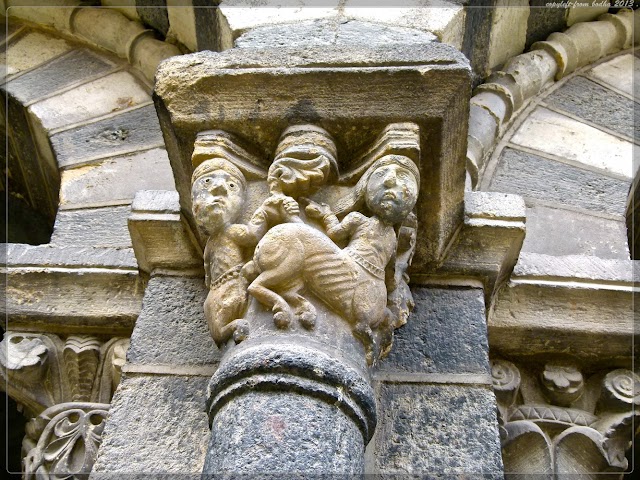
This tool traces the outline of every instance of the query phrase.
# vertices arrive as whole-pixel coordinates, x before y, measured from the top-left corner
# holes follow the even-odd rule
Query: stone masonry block
[[[133,247],[127,226],[127,218],[130,213],[130,206],[120,206],[91,209],[85,209],[69,211],[62,210],[58,212],[51,240],[51,244],[87,247]]]
[[[590,171],[562,163],[545,159],[535,155],[506,147],[502,154],[488,190],[515,193],[525,197],[528,205],[540,201],[551,202],[597,212],[623,216],[625,212],[629,182],[609,177]]]
[[[388,357],[381,362],[378,371],[387,372],[420,373],[467,373],[488,374],[488,348],[485,315],[484,295],[482,289],[444,288],[424,288],[414,287],[412,291],[415,303],[415,308],[409,319],[408,323],[396,331],[393,347]]]
[[[130,203],[138,190],[156,189],[171,190],[175,188],[165,149],[153,149],[130,155],[110,158],[98,164],[80,167],[63,171],[61,180],[60,203],[63,207],[92,206],[119,203]]]
[[[598,84],[584,77],[578,76],[572,79],[545,99],[546,103],[603,127],[607,128],[628,137],[640,137],[640,119],[634,119],[634,105],[633,101]]]
[[[116,66],[82,48],[55,59],[50,62],[7,83],[4,89],[23,104],[52,93],[70,84],[104,73]]]
[[[414,474],[426,479],[440,475],[444,478],[459,475],[477,476],[481,474],[502,478],[502,462],[494,393],[489,388],[425,385],[417,384],[383,384],[379,386],[381,416],[374,439],[375,445],[375,470],[383,475],[398,474]]]
[[[50,139],[60,167],[65,167],[109,156],[120,155],[154,147],[160,147],[164,144],[156,113],[152,105],[143,106],[82,126],[68,130],[52,135]]]
[[[192,475],[201,473],[209,435],[207,416],[204,410],[204,401],[208,377],[158,376],[125,376],[119,386],[113,400],[98,456],[91,475],[92,479],[136,478],[135,473],[144,478],[153,473]]]
[[[22,71],[30,69],[39,65],[73,48],[69,43],[64,40],[50,36],[41,32],[30,32],[19,36],[17,39],[10,42],[6,50],[0,53],[0,63],[6,65],[6,72],[0,73],[0,76],[9,75],[14,75]]]
[[[166,277],[152,277],[146,289],[142,309],[131,338],[131,346],[128,353],[128,361],[133,364],[203,365],[217,363],[220,355],[212,340],[204,317],[203,304],[208,292],[202,278]]]

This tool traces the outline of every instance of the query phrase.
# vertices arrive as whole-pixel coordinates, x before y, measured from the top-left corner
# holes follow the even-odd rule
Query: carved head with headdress
[[[420,181],[420,174],[417,166],[412,160],[403,155],[389,154],[378,159],[366,170],[353,189],[351,193],[338,204],[336,213],[340,215],[366,207],[372,213],[388,223],[399,224],[408,216],[415,206],[417,200]]]
[[[205,233],[210,234],[219,229],[234,222],[241,214],[245,199],[246,180],[242,172],[228,160],[221,158],[213,158],[202,162],[194,170],[191,181],[192,187],[192,207],[196,222]]]

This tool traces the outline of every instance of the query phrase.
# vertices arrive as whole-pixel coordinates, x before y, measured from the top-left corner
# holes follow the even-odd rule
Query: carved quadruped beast
[[[239,222],[249,188],[246,175],[256,176],[255,158],[243,157],[240,147],[228,148],[230,137],[226,133],[222,142],[215,142],[210,131],[199,135],[193,157],[195,168],[192,179],[192,199],[194,215],[202,233],[208,237],[204,255],[207,287],[211,288],[205,304],[205,314],[214,340],[220,347],[232,338],[238,343],[250,335],[251,319],[246,317],[249,295],[273,312],[274,323],[279,328],[288,328],[296,319],[306,329],[314,329],[317,317],[316,307],[307,296],[312,295],[350,325],[353,333],[364,345],[368,364],[372,364],[380,352],[386,353],[391,346],[392,330],[404,323],[412,305],[406,274],[415,245],[415,216],[412,212],[417,200],[420,176],[416,162],[419,149],[419,131],[414,124],[392,124],[387,127],[361,160],[358,167],[344,177],[342,185],[358,180],[354,187],[341,187],[340,199],[335,202],[339,189],[327,182],[338,180],[337,149],[329,133],[317,126],[297,125],[287,128],[282,134],[272,163],[265,177],[269,193],[245,224]],[[320,188],[327,188],[323,197],[333,199],[335,211],[327,204],[310,200]],[[254,203],[258,188],[249,193]],[[217,148],[204,147],[207,142]]]
[[[353,210],[341,221],[326,205],[309,201],[305,210],[308,216],[321,222],[326,230],[325,234],[306,224],[283,224],[273,227],[257,245],[252,266],[260,273],[249,287],[249,293],[274,312],[274,320],[279,327],[288,327],[295,315],[307,329],[313,327],[316,315],[314,307],[300,293],[303,287],[307,288],[334,311],[353,325],[353,332],[365,345],[367,361],[370,365],[375,359],[375,343],[372,329],[382,324],[391,315],[387,307],[387,294],[395,290],[395,258],[397,246],[397,229],[415,206],[418,193],[419,173],[414,163],[406,157],[398,155],[386,155],[372,164],[356,185],[352,203],[347,209],[363,208],[370,213],[370,217]],[[336,242],[347,239],[348,245],[342,250]]]

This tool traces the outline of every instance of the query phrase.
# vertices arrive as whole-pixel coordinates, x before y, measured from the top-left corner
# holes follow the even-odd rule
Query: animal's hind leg
[[[358,321],[352,330],[355,337],[359,339],[363,344],[365,348],[365,357],[368,365],[370,366],[374,363],[376,356],[375,340],[373,332],[366,319],[363,321]]]
[[[295,310],[295,314],[304,328],[311,329],[315,326],[317,314],[315,307],[305,298],[296,291],[298,290],[290,290],[289,292],[281,294]]]
[[[249,293],[261,303],[272,310],[274,313],[274,322],[278,328],[285,328],[289,326],[293,317],[291,309],[289,305],[282,296],[281,296],[271,289],[282,285],[290,274],[288,270],[273,269],[261,273],[251,284],[248,288]]]

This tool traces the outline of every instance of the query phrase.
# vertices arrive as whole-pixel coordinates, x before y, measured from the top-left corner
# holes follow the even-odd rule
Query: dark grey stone
[[[527,207],[526,222],[526,235],[521,252],[527,252],[545,254],[557,256],[572,255],[594,255],[601,258],[614,259],[629,259],[629,253],[627,243],[627,228],[623,219],[617,221],[561,209],[535,205]]]
[[[546,40],[551,33],[560,32],[566,29],[566,19],[568,8],[548,8],[548,0],[529,0],[530,8],[527,29],[525,51],[527,51],[534,42]]]
[[[273,25],[255,28],[240,36],[235,42],[236,47],[241,48],[303,47],[310,46],[342,44],[347,45],[369,45],[410,44],[422,44],[437,41],[437,37],[430,33],[408,28],[387,26],[354,20],[344,21],[321,19],[288,25]]]
[[[98,57],[85,49],[78,49],[60,57],[10,81],[2,88],[23,104],[52,93],[68,85],[106,72],[114,68],[114,64],[108,62]]]
[[[218,28],[217,27],[220,23],[218,16],[217,9],[212,7],[220,3],[220,0],[192,0],[192,4],[194,8],[194,14],[197,48],[199,51],[208,50],[220,51]]]
[[[142,22],[152,27],[164,36],[166,36],[169,28],[169,24],[166,0],[135,0],[136,10]]]
[[[203,407],[207,379],[203,377],[159,376],[124,376],[114,397],[98,455],[91,478],[105,478],[102,474],[120,474],[118,478],[129,478],[129,475],[144,474],[149,475],[153,473],[181,475],[201,473],[209,431]]]
[[[132,244],[127,225],[127,218],[131,212],[130,206],[110,207],[69,211],[59,211],[57,216],[51,241],[52,244],[91,247],[110,247],[131,248]]]
[[[165,277],[152,277],[146,288],[141,312],[131,339],[131,344],[128,354],[128,361],[134,364],[202,365],[218,363],[219,353],[210,335],[204,316],[203,306],[207,293],[203,278]]]
[[[501,475],[503,471],[495,396],[491,390],[476,387],[393,384],[382,384],[379,388],[379,399],[382,415],[378,425],[373,452],[376,470],[383,474],[409,474],[450,476],[455,475]]]
[[[502,154],[488,190],[519,194],[525,197],[529,206],[539,200],[622,216],[625,211],[630,182],[613,178],[584,169],[546,159],[535,155],[510,148],[505,148]]]
[[[318,474],[340,474],[353,475],[362,474],[364,470],[364,444],[362,435],[353,421],[335,406],[320,399],[293,392],[259,392],[246,393],[233,399],[219,411],[213,423],[211,439],[203,473],[214,474],[233,474],[248,475],[271,474],[274,478],[317,478]]]
[[[635,103],[631,100],[604,87],[584,77],[578,76],[572,79],[545,99],[546,103],[613,131],[629,137],[640,137],[640,119],[634,119],[634,107]]]
[[[463,39],[462,50],[466,57],[470,59],[473,72],[473,85],[474,87],[483,82],[490,72],[488,63],[489,59],[489,45],[494,12],[495,12],[496,0],[482,0],[474,2],[473,8],[466,8],[465,25],[465,30]]]
[[[151,104],[103,120],[52,135],[50,139],[60,167],[65,167],[93,159],[130,153],[161,145],[163,141],[155,109]]]
[[[388,357],[380,363],[378,370],[384,372],[425,373],[470,373],[489,374],[487,333],[485,315],[484,295],[482,289],[444,288],[426,288],[414,287],[412,291],[415,303],[415,308],[406,325],[396,331],[392,350]]]

